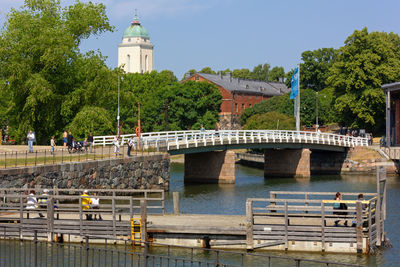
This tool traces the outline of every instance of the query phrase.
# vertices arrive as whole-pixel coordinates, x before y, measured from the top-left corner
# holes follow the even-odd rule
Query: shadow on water
[[[180,192],[180,209],[182,213],[192,214],[218,214],[245,215],[245,202],[247,198],[269,198],[269,191],[302,191],[325,192],[376,192],[376,173],[362,174],[317,176],[310,178],[264,178],[263,170],[236,164],[236,183],[232,185],[204,184],[184,184],[184,164],[172,163],[171,168],[171,175],[170,192]],[[332,261],[336,261],[340,258],[341,262],[364,264],[370,266],[399,266],[398,260],[400,253],[400,213],[400,176],[388,176],[387,181],[387,219],[385,225],[385,230],[393,245],[393,248],[378,252],[377,255],[368,256],[364,255],[338,254],[328,253],[295,253],[271,252],[279,254]],[[166,204],[167,210],[172,212],[172,194],[168,194]]]

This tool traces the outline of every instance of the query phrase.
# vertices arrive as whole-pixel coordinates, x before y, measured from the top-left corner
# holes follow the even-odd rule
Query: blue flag
[[[291,78],[291,90],[290,99],[295,99],[297,97],[299,88],[299,77],[298,68],[296,68]]]

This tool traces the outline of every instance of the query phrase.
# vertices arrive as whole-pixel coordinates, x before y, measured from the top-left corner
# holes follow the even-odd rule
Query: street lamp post
[[[117,129],[117,134],[119,137],[120,131],[120,77],[118,74],[118,100],[117,117],[117,124],[118,128]]]
[[[316,131],[317,131],[319,127],[318,122],[318,90],[316,93]]]

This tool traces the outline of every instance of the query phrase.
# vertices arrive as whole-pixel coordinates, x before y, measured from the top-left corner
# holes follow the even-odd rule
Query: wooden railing
[[[322,197],[326,195],[332,196],[332,192],[293,192],[271,191],[271,198],[265,199],[249,198],[246,203],[247,230],[246,237],[247,249],[277,246],[281,245],[288,249],[289,241],[322,242],[320,250],[325,251],[328,243],[352,243],[356,244],[357,251],[367,253],[370,248],[364,245],[369,244],[371,246],[376,243],[378,236],[377,232],[382,226],[376,223],[378,216],[376,212],[377,200],[376,194],[364,193],[369,199],[363,201],[353,200],[342,200],[341,203],[346,203],[348,210],[338,210],[333,207],[336,201],[329,199],[310,199],[309,196],[317,196]],[[302,199],[286,198],[278,198],[279,195],[292,196],[302,196]],[[344,196],[355,196],[359,193],[343,193]],[[341,227],[336,227],[340,224]]]
[[[102,194],[95,197],[100,199],[100,205],[98,209],[94,209],[90,208],[85,211],[82,205],[82,201],[87,196],[74,195],[74,193],[83,192],[80,190],[48,189],[52,194],[45,196],[39,193],[28,197],[42,198],[46,198],[45,204],[38,204],[33,210],[27,207],[32,205],[26,203],[28,195],[24,194],[10,193],[27,189],[11,189],[1,188],[0,193],[1,202],[0,205],[0,227],[14,228],[14,235],[17,231],[21,238],[32,235],[33,230],[45,231],[54,234],[73,234],[77,236],[101,236],[104,238],[115,238],[118,236],[124,236],[126,237],[130,235],[130,219],[139,216],[141,209],[141,201],[145,201],[146,207],[146,211],[150,214],[165,214],[164,196],[164,191],[160,190],[123,190],[101,189],[97,190],[89,189],[89,196],[93,190]],[[103,220],[94,220],[94,215],[101,215]],[[16,224],[10,224],[10,222],[16,222]],[[12,234],[13,230],[7,232]],[[54,237],[50,236],[47,238],[51,239]]]

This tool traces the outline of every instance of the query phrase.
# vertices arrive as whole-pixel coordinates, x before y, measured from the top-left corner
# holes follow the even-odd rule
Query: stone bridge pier
[[[221,151],[205,152],[189,154],[185,154],[184,173],[184,183],[213,183],[230,184],[235,183],[235,152],[228,150]]]
[[[331,151],[313,150],[303,148],[299,149],[264,149],[264,177],[310,177],[311,175],[322,174],[340,174],[342,168],[347,155],[347,149],[343,151]]]

